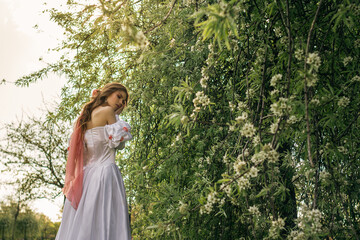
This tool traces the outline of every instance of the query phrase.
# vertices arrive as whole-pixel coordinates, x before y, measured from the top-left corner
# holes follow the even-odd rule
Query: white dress
[[[56,236],[56,240],[130,240],[131,236],[128,209],[124,185],[120,171],[115,162],[115,150],[125,148],[125,142],[133,138],[130,132],[130,125],[117,117],[117,122],[113,124],[88,129],[85,133],[84,138],[84,168],[83,189],[80,201],[77,210],[72,207],[70,201],[66,199],[63,211],[62,220]]]

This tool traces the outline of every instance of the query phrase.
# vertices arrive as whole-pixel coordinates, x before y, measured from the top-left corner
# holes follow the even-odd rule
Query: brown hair
[[[124,91],[126,94],[125,108],[127,106],[129,99],[129,94],[127,88],[123,85],[119,83],[115,82],[114,82],[106,84],[102,89],[97,89],[97,92],[93,95],[95,96],[91,96],[91,100],[85,104],[80,115],[77,120],[80,124],[81,128],[81,132],[82,138],[87,128],[86,123],[90,121],[91,119],[91,114],[94,109],[99,106],[105,103],[106,100],[113,92],[118,91]]]

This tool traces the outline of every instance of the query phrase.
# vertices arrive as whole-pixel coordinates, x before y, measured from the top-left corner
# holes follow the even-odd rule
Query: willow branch
[[[310,41],[312,32],[314,28],[315,23],[317,19],[320,8],[323,0],[320,0],[317,10],[309,31],[307,39],[307,43],[306,47],[304,63],[304,79],[305,105],[306,124],[307,136],[308,157],[310,162],[311,167],[314,167],[314,165],[311,152],[311,148],[310,129],[309,117],[308,102],[308,92],[306,75],[307,69],[307,60],[309,49]]]
[[[145,31],[144,34],[146,34],[152,31],[162,25],[167,19],[170,15],[174,7],[177,0],[173,0],[173,1],[172,5],[167,14],[162,21],[157,24],[151,28]]]

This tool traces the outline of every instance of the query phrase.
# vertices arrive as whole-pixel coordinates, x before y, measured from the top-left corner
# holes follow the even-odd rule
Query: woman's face
[[[126,99],[126,93],[127,92],[118,90],[109,95],[107,99],[107,103],[113,108],[116,114],[120,114],[124,108],[125,107]]]

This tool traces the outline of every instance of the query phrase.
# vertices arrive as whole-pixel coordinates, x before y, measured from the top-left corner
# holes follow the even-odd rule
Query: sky
[[[48,4],[44,6],[44,0],[0,0],[0,80],[5,79],[8,83],[0,85],[0,102],[1,106],[0,123],[0,130],[5,123],[16,122],[22,118],[26,119],[26,115],[32,116],[37,115],[42,113],[40,109],[44,108],[44,103],[52,103],[60,101],[60,92],[66,81],[66,77],[52,74],[36,83],[32,84],[28,87],[16,87],[13,83],[19,78],[45,67],[47,63],[55,62],[57,58],[61,54],[47,51],[57,46],[63,38],[63,32],[61,28],[51,21],[47,13],[41,13],[45,9],[51,7],[59,8],[61,1],[48,0]],[[53,201],[44,199],[35,201],[30,204],[35,211],[44,213],[53,221],[60,221],[61,217],[60,210],[62,206],[63,197],[61,196]],[[0,179],[0,201],[12,193],[12,189],[2,183],[11,177],[1,172]],[[1,129],[0,136],[3,139],[4,133]],[[38,24],[38,29],[33,28]],[[43,57],[43,61],[38,60]],[[0,169],[4,167],[0,165]]]

